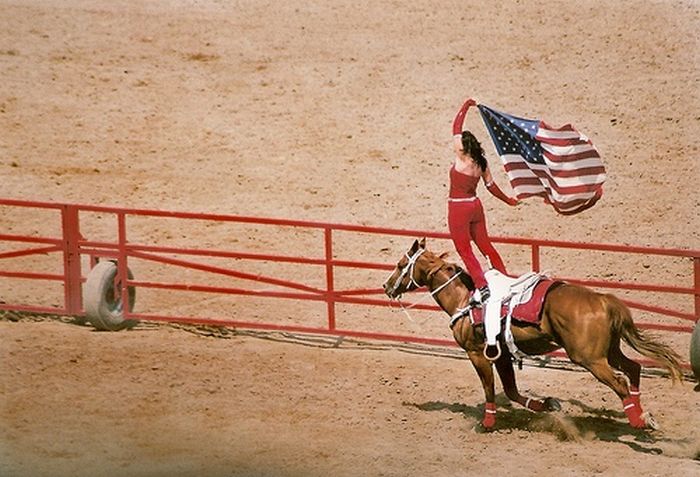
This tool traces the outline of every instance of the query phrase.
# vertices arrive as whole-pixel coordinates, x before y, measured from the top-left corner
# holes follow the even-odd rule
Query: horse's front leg
[[[490,430],[494,427],[496,420],[495,390],[493,369],[490,361],[483,356],[483,349],[467,351],[468,356],[478,375],[481,381],[486,400],[484,414],[482,421],[482,425],[486,430]]]
[[[525,407],[533,411],[538,412],[560,410],[561,406],[557,400],[553,398],[538,399],[522,396],[518,391],[515,377],[515,373],[512,362],[511,355],[507,350],[503,350],[502,354],[495,363],[497,371],[502,383],[505,393],[510,400],[516,402]]]

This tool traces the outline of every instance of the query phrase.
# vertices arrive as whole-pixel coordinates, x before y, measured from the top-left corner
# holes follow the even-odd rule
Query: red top
[[[457,171],[453,163],[450,169],[450,185],[449,198],[458,199],[476,197],[476,190],[480,177],[477,177],[464,174]]]

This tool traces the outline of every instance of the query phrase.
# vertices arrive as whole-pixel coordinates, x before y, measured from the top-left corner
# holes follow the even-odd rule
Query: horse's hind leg
[[[630,382],[629,391],[631,400],[633,399],[641,411],[640,392],[640,383],[641,365],[624,355],[621,350],[618,343],[611,346],[608,356],[608,361],[610,365],[624,373],[628,378]]]
[[[503,350],[502,354],[496,362],[496,368],[504,388],[504,392],[510,400],[516,402],[533,411],[537,412],[557,410],[561,408],[558,401],[552,398],[547,398],[543,400],[526,397],[521,395],[518,390],[513,366],[510,353],[506,350]]]
[[[623,407],[631,426],[637,428],[643,428],[647,427],[647,423],[641,414],[641,410],[635,401],[631,397],[626,381],[621,377],[616,376],[609,364],[605,359],[600,359],[595,361],[587,363],[579,363],[591,372],[598,380],[607,385],[617,394],[622,401]]]

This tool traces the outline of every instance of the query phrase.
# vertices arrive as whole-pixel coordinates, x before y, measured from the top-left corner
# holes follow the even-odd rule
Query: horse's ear
[[[418,250],[420,246],[419,242],[416,238],[413,243],[410,249],[409,254],[411,254],[411,255],[418,251]]]
[[[426,247],[426,237],[424,237],[420,240],[419,244],[420,248],[425,249]]]
[[[449,256],[449,252],[442,252],[439,256],[440,259],[444,260]]]

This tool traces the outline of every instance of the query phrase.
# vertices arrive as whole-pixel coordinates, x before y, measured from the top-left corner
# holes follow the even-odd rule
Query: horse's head
[[[447,254],[437,255],[427,250],[425,238],[414,241],[411,247],[401,258],[393,271],[383,285],[384,292],[392,299],[400,298],[403,293],[414,290],[424,285],[442,288],[447,282],[451,282],[454,277],[458,277],[460,282],[470,291],[474,290],[474,285],[470,276],[454,264],[447,263],[443,260]]]
[[[414,290],[422,286],[427,285],[432,275],[445,264],[442,256],[438,256],[427,250],[425,244],[426,240],[424,239],[414,241],[411,247],[401,258],[397,264],[395,269],[384,283],[383,288],[386,294],[392,299],[400,297],[403,293]]]
[[[418,288],[423,285],[421,278],[416,272],[416,266],[423,254],[426,253],[425,242],[425,238],[414,241],[411,247],[400,259],[392,273],[383,284],[383,289],[388,296],[393,299],[398,298],[404,293]]]

